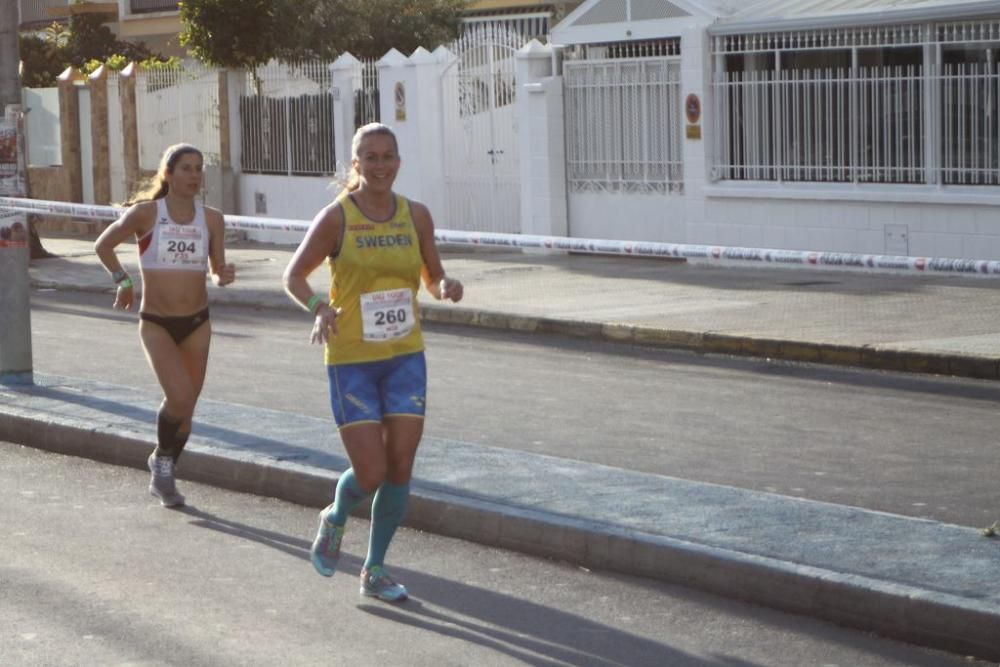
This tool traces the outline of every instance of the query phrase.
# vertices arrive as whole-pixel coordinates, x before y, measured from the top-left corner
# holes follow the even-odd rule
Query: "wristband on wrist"
[[[120,270],[112,272],[112,279],[115,284],[120,283],[130,277],[129,275],[124,269],[120,269]]]
[[[313,294],[310,298],[307,303],[306,307],[311,313],[315,315],[318,308],[320,304],[324,303],[324,298],[317,294]]]
[[[125,278],[117,282],[117,287],[120,288],[130,289],[133,287],[133,283],[132,279],[127,275]]]

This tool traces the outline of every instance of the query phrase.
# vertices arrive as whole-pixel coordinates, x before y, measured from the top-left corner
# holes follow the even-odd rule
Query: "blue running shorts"
[[[378,361],[327,365],[332,411],[338,427],[367,422],[381,423],[383,416],[404,416],[423,417],[425,413],[427,378],[424,351]]]

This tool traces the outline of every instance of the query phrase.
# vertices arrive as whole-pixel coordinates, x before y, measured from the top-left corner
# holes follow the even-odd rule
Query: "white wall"
[[[682,243],[686,242],[685,207],[686,201],[682,196],[673,195],[598,193],[573,193],[569,198],[569,236],[581,238],[594,238]]]
[[[682,31],[682,99],[696,93],[702,101],[701,139],[684,139],[684,189],[682,194],[572,193],[569,197],[569,236],[576,237],[783,249],[1000,260],[1000,188],[871,185],[857,186],[851,184],[715,182],[709,181],[714,126],[709,47],[703,27],[693,25]],[[521,130],[531,135],[531,126]]]
[[[331,185],[332,179],[328,177],[296,177],[250,174],[239,174],[239,188],[238,213],[242,215],[304,220],[311,220],[317,212],[333,200],[339,192],[339,187]],[[299,233],[285,232],[246,231],[247,239],[266,243],[287,244],[297,244],[303,236]],[[261,195],[267,211],[259,214],[256,204]]]
[[[1000,259],[1000,204],[962,204],[920,201],[909,202],[802,199],[765,199],[724,196],[704,199],[705,223],[687,225],[688,243],[791,249],[976,259]]]
[[[28,165],[44,167],[60,165],[62,161],[61,148],[58,88],[23,88],[23,108],[27,110],[25,117],[25,123],[27,138]]]

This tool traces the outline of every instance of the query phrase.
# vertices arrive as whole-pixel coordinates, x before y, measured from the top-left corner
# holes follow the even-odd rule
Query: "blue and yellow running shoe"
[[[386,602],[400,602],[406,600],[408,596],[406,588],[392,579],[381,566],[374,566],[369,569],[363,569],[361,573],[361,584],[360,591],[363,596],[374,597]]]

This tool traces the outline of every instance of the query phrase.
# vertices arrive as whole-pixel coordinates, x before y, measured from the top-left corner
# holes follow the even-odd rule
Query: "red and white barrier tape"
[[[972,275],[984,277],[1000,277],[1000,261],[989,260],[938,258],[832,252],[789,250],[576,238],[446,230],[436,230],[435,237],[439,243],[480,247],[549,250],[636,257],[682,258],[711,263],[732,263],[768,267],[795,267],[838,270],[909,272],[927,274]],[[117,207],[0,197],[0,208],[42,215],[55,215],[94,220],[115,220],[123,210]],[[227,228],[249,231],[284,231],[305,233],[310,225],[309,221],[229,215],[225,215]]]

